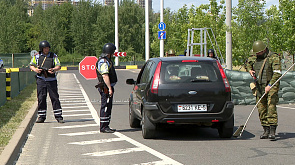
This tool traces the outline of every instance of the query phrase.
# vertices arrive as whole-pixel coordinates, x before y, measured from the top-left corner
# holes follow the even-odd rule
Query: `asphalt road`
[[[76,71],[68,71],[60,72],[58,76],[60,98],[62,105],[64,118],[67,123],[61,124],[57,123],[54,119],[50,100],[48,98],[48,111],[46,122],[34,125],[23,148],[16,165],[41,165],[64,164],[79,165],[83,164],[92,165],[120,165],[143,164],[184,164],[188,165],[235,164],[294,164],[295,160],[295,139],[294,127],[295,105],[279,105],[278,109],[279,121],[279,125],[277,131],[277,141],[270,141],[267,139],[258,139],[262,131],[259,121],[256,109],[248,123],[246,130],[241,138],[222,139],[218,137],[217,130],[209,128],[183,127],[178,127],[163,129],[158,138],[147,140],[142,138],[141,129],[133,129],[129,127],[128,118],[128,99],[132,86],[124,84],[127,78],[133,78],[135,79],[139,70],[117,70],[118,77],[119,81],[115,88],[114,103],[111,123],[111,127],[119,130],[113,134],[109,134],[99,133],[99,121],[97,113],[100,107],[100,95],[94,87],[96,80],[86,80]],[[235,106],[235,130],[240,125],[244,124],[254,105],[249,106]]]

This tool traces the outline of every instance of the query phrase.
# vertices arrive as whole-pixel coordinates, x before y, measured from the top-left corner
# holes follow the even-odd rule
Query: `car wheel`
[[[1,69],[5,66],[1,65],[0,69]]]
[[[151,123],[146,114],[144,110],[143,109],[142,116],[142,124],[141,122],[142,128],[142,135],[144,139],[150,139],[155,137],[156,131],[156,126],[152,123]]]
[[[129,105],[129,123],[131,128],[140,128],[140,120],[138,120],[135,116],[135,114],[131,107],[131,105]]]
[[[231,138],[233,134],[234,120],[234,116],[232,116],[228,121],[221,123],[220,124],[218,128],[219,136],[221,138]]]

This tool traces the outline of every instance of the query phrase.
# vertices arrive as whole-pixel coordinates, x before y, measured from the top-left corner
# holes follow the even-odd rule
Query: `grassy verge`
[[[27,114],[29,109],[30,109],[36,100],[37,96],[36,95],[36,84],[34,83],[22,90],[18,96],[14,98],[10,101],[7,101],[4,105],[0,107],[0,155],[12,137],[16,130]]]

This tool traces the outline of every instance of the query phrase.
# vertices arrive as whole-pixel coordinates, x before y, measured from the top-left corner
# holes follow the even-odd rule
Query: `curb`
[[[37,104],[38,106],[37,100],[30,109],[24,120],[23,120],[10,140],[8,144],[4,149],[0,156],[0,161],[1,159],[0,165],[13,164],[15,164],[15,162],[18,158],[21,151],[24,143],[27,139],[27,136],[31,130],[31,128],[34,124],[35,121],[37,117]]]

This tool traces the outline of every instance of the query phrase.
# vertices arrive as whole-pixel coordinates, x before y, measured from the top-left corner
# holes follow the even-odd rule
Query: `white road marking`
[[[89,107],[91,113],[96,123],[99,125],[100,122],[99,119],[97,112],[91,103],[90,100],[81,84],[74,73],[73,74],[74,78],[75,78],[77,83],[78,83],[80,89],[84,97],[88,107]]]
[[[295,108],[289,107],[277,106],[278,108],[291,109],[295,109]]]
[[[76,136],[87,135],[98,134],[101,132],[97,131],[89,131],[87,132],[78,132],[72,133],[60,134],[58,135],[69,136]]]
[[[62,103],[63,106],[70,105],[85,105],[87,103],[83,102],[80,102],[82,103]]]
[[[125,148],[127,149],[112,150],[108,151],[98,152],[83,154],[83,155],[92,156],[98,156],[96,157],[103,156],[107,156],[121,154],[129,153],[133,152],[144,151],[144,149],[140,148]]]
[[[92,116],[92,114],[72,114],[70,115],[64,115],[62,116],[67,117],[80,116]]]
[[[126,136],[118,132],[114,132],[116,133],[112,133],[119,137],[138,147],[143,149],[153,155],[163,160],[165,163],[166,164],[180,165],[182,164],[178,162],[157,151],[146,146]]]
[[[59,99],[62,100],[84,100],[84,98],[82,97],[78,98],[74,98],[68,99]]]
[[[88,109],[88,106],[76,106],[74,107],[62,107],[62,109],[70,109],[79,108],[83,108],[87,107]]]
[[[83,110],[64,110],[61,112],[65,113],[76,112],[89,112],[89,110],[85,110],[87,109]]]
[[[112,139],[107,139],[95,140],[87,141],[77,142],[67,143],[69,144],[82,145],[86,145],[95,144],[104,143],[118,141],[123,141],[123,139],[119,138],[110,138]]]
[[[150,162],[138,164],[133,164],[136,165],[166,165],[166,162],[162,161],[153,161],[155,162]]]
[[[135,148],[131,148],[115,150],[101,152],[87,153],[82,155],[93,156],[106,156],[120,154],[136,152],[141,151],[145,151],[161,159],[163,161],[156,161],[152,163],[161,164],[165,164],[182,165],[182,164],[170,158],[165,155],[134,140],[118,132],[112,133],[118,137],[117,139],[124,140],[136,146]],[[91,103],[85,91],[77,78],[75,74],[73,74],[73,75],[77,82],[88,106],[94,120],[97,124],[80,125],[72,126],[68,126],[54,127],[63,129],[70,128],[84,127],[93,126],[99,126],[100,122],[99,117],[95,109]],[[84,133],[80,132],[81,133],[62,134],[59,135],[63,135],[70,136],[83,135],[90,134],[94,134],[98,132],[93,132],[89,133],[85,132]],[[85,142],[85,141],[81,143],[91,143],[89,142]],[[80,142],[74,142],[73,143],[77,144]],[[108,142],[105,138],[104,141]],[[110,141],[113,139],[109,139]]]
[[[74,95],[72,96],[62,96],[62,98],[83,98],[84,100],[83,95],[77,96],[78,95]]]
[[[64,126],[54,127],[52,128],[64,129],[77,128],[90,127],[95,126],[96,127],[100,125],[98,124],[86,124],[82,125],[78,125]]]

